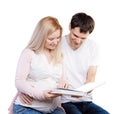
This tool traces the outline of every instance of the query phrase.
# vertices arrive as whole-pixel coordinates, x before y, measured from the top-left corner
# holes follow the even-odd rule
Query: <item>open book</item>
[[[85,84],[82,86],[78,88],[74,89],[70,89],[58,88],[54,89],[51,93],[56,94],[61,94],[73,96],[85,96],[90,92],[96,88],[106,83],[104,82],[99,82],[101,83],[95,82],[91,82],[86,84]]]

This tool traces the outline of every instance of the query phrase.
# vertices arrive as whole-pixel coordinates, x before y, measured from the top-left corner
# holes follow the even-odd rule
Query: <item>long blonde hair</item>
[[[36,53],[38,53],[44,50],[45,41],[49,35],[50,35],[57,30],[60,30],[60,37],[62,37],[62,28],[60,24],[59,25],[59,21],[54,17],[48,16],[46,17],[45,17],[39,21],[34,31],[30,41],[29,42],[27,46],[27,48],[31,49],[32,50]],[[53,52],[54,56],[53,60],[55,64],[59,62],[61,62],[63,56],[61,50],[61,38],[60,41],[57,46]]]

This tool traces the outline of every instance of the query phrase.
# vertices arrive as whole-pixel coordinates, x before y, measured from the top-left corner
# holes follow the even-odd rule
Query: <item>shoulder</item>
[[[86,38],[86,43],[94,45],[96,45],[96,42],[93,40],[88,38],[87,40]]]
[[[66,40],[67,35],[63,35],[65,36],[62,36],[62,41],[65,42]]]
[[[85,45],[90,47],[93,48],[98,48],[98,46],[97,42],[93,41],[95,40],[90,39],[86,39],[85,44]]]
[[[62,39],[66,38],[67,35],[63,35],[65,36],[62,36]]]
[[[66,35],[62,37],[62,46],[66,44]]]
[[[30,50],[32,49],[26,48],[21,52],[23,53],[32,55],[30,54],[34,54],[34,51]]]
[[[33,57],[35,53],[33,52],[35,51],[30,50],[32,49],[26,48],[22,51],[21,55],[22,57],[31,58]]]

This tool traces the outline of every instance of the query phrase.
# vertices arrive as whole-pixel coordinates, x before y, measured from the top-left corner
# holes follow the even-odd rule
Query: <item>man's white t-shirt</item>
[[[76,50],[72,50],[68,44],[65,35],[62,39],[62,50],[64,55],[65,75],[67,78],[69,83],[69,87],[70,89],[74,89],[78,88],[83,85],[86,81],[86,78],[88,70],[91,66],[95,66],[98,65],[98,50],[97,46],[95,42],[89,39],[86,39],[80,47]],[[74,98],[70,96],[63,96],[62,99],[63,104],[64,102],[68,102],[91,101],[92,99],[92,98],[91,94],[88,94],[88,96],[79,98]]]

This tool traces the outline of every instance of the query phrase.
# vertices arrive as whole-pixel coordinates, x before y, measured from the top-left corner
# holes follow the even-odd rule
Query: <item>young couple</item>
[[[62,28],[58,21],[55,17],[48,16],[40,20],[35,29],[33,33],[32,37],[30,41],[21,54],[18,64],[16,72],[16,77],[15,82],[17,90],[19,91],[12,103],[13,108],[11,107],[10,113],[19,114],[76,114],[110,114],[106,110],[92,102],[92,97],[91,93],[84,97],[75,97],[57,94],[52,94],[51,91],[57,87],[74,89],[79,87],[86,83],[95,81],[95,77],[97,69],[97,49],[96,45],[92,40],[88,39],[89,34],[91,34],[94,28],[95,23],[92,17],[84,13],[77,13],[73,15],[69,26],[70,33],[62,38]]]

